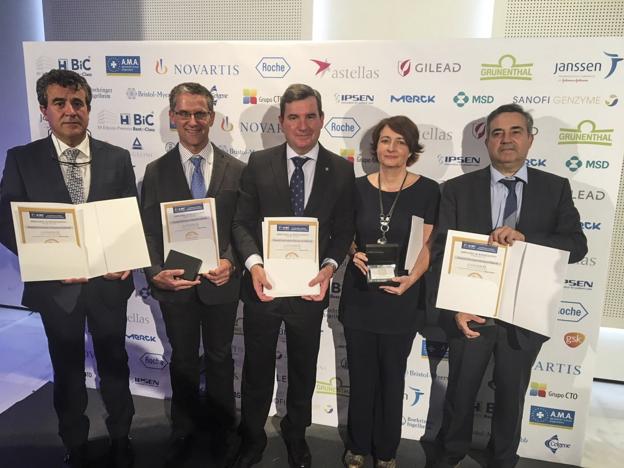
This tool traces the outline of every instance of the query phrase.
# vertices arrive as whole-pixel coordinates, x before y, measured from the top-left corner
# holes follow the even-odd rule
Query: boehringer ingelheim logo
[[[506,54],[501,56],[497,63],[491,64],[485,63],[481,64],[481,75],[480,80],[533,80],[532,71],[533,63],[517,63],[516,58],[510,54]]]

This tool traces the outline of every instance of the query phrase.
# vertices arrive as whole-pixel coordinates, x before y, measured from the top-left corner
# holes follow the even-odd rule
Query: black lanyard
[[[379,195],[380,215],[380,225],[381,237],[377,241],[378,244],[387,244],[386,234],[389,230],[392,215],[397,203],[408,174],[407,171],[399,189],[396,195],[388,213],[384,215],[384,211],[382,197],[381,182],[380,171],[378,174],[378,191]]]

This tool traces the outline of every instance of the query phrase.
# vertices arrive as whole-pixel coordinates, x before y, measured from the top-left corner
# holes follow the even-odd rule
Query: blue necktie
[[[295,216],[302,216],[304,211],[305,203],[305,189],[304,174],[302,169],[303,165],[311,158],[303,157],[294,157],[290,159],[294,163],[295,168],[290,181],[291,205]]]
[[[194,170],[192,175],[191,184],[191,193],[194,199],[203,198],[206,196],[206,190],[205,183],[201,168],[202,156],[196,155],[198,156],[193,156],[190,160],[194,166]]]
[[[515,188],[517,183],[521,180],[515,177],[514,179],[501,179],[499,182],[506,186],[508,190],[508,194],[506,199],[503,216],[503,225],[511,227],[513,229],[515,229],[517,221],[517,213],[518,205],[516,192]]]

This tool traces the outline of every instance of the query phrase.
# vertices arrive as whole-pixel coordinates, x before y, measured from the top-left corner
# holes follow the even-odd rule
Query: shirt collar
[[[495,168],[491,164],[490,166],[491,180],[491,184],[497,184],[500,180],[505,178],[510,179],[516,177],[521,180],[526,184],[528,183],[528,172],[526,164],[523,164],[521,168],[511,177],[505,176]]]
[[[315,161],[316,162],[318,158],[319,150],[319,144],[318,141],[315,145],[308,153],[301,155],[297,154],[287,143],[286,150],[286,155],[287,159],[291,159],[295,157],[306,157]]]
[[[74,147],[80,151],[80,153],[77,158],[77,160],[86,159],[90,159],[90,148],[89,135],[87,134],[83,140],[79,144]],[[58,154],[58,159],[67,159],[63,153],[69,148],[73,148],[66,144],[53,134],[52,135],[52,139]]]
[[[209,141],[208,144],[198,153],[193,153],[181,144],[178,144],[178,148],[180,153],[181,160],[183,164],[187,162],[195,155],[201,155],[205,159],[208,164],[212,164],[213,154],[213,150],[212,145]]]

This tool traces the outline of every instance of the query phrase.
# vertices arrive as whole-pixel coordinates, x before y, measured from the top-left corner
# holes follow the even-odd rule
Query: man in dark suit
[[[54,374],[54,406],[59,419],[59,434],[68,450],[66,462],[75,468],[86,465],[89,421],[84,413],[87,406],[84,367],[84,335],[86,318],[93,339],[102,396],[108,415],[106,423],[112,441],[110,465],[120,467],[132,466],[133,457],[128,436],[134,409],[129,387],[129,373],[125,348],[126,312],[127,300],[133,290],[131,272],[126,271],[89,279],[77,278],[60,281],[42,281],[25,283],[22,304],[40,313],[47,337]],[[84,78],[72,71],[52,70],[37,80],[37,94],[41,112],[50,125],[50,137],[8,150],[0,191],[0,241],[17,255],[10,205],[10,201],[77,203],[136,196],[135,176],[128,151],[87,136],[92,91]]]
[[[228,451],[228,444],[235,444],[235,404],[233,384],[234,373],[231,347],[239,295],[240,278],[234,273],[237,263],[230,241],[231,223],[235,208],[240,178],[244,164],[221,150],[209,142],[209,131],[215,119],[213,95],[199,83],[183,83],[174,87],[170,94],[170,118],[177,130],[180,142],[175,148],[147,166],[141,190],[141,201],[143,220],[152,266],[145,271],[152,286],[152,294],[159,301],[172,351],[170,372],[172,388],[172,439],[167,461],[169,466],[179,466],[188,456],[199,410],[200,359],[199,352],[200,338],[203,345],[205,366],[207,403],[213,419],[213,444],[216,449]],[[192,281],[179,278],[183,270],[164,269],[163,235],[160,203],[212,196],[216,201],[220,263],[218,267]]]
[[[490,235],[490,242],[509,246],[518,240],[568,251],[570,264],[581,260],[587,251],[586,239],[581,229],[579,214],[572,201],[570,184],[567,179],[527,167],[525,161],[533,140],[533,118],[518,105],[510,104],[499,107],[486,118],[486,144],[492,166],[454,178],[444,184],[439,217],[439,230],[433,252],[433,279],[439,279],[446,233],[450,229]],[[486,319],[469,313],[441,311],[449,343],[449,377],[442,426],[439,436],[444,451],[439,466],[458,466],[470,448],[472,435],[474,406],[480,384],[491,356],[494,360],[495,406],[488,449],[490,457],[488,467],[505,468],[515,466],[518,460],[517,451],[520,439],[524,399],[529,382],[532,366],[546,337],[494,319]]]
[[[281,98],[279,119],[286,141],[283,145],[252,153],[242,176],[240,193],[233,225],[233,240],[246,268],[241,287],[241,296],[244,303],[244,332],[245,354],[242,383],[242,418],[239,430],[243,440],[239,455],[233,466],[248,467],[260,461],[267,441],[264,427],[270,406],[274,383],[276,344],[281,323],[285,323],[288,352],[288,373],[287,414],[281,421],[282,435],[287,447],[290,467],[309,467],[311,462],[311,455],[305,439],[305,430],[311,423],[311,400],[315,386],[317,360],[323,311],[328,305],[327,291],[331,277],[344,258],[353,239],[353,210],[352,195],[355,171],[350,163],[322,147],[318,142],[324,119],[320,94],[306,85],[296,84],[288,87]],[[273,299],[265,294],[271,287],[263,268],[261,223],[265,217],[282,217],[303,216],[319,218],[319,258],[321,262],[319,274],[310,280],[309,286],[320,285],[320,295]]]

